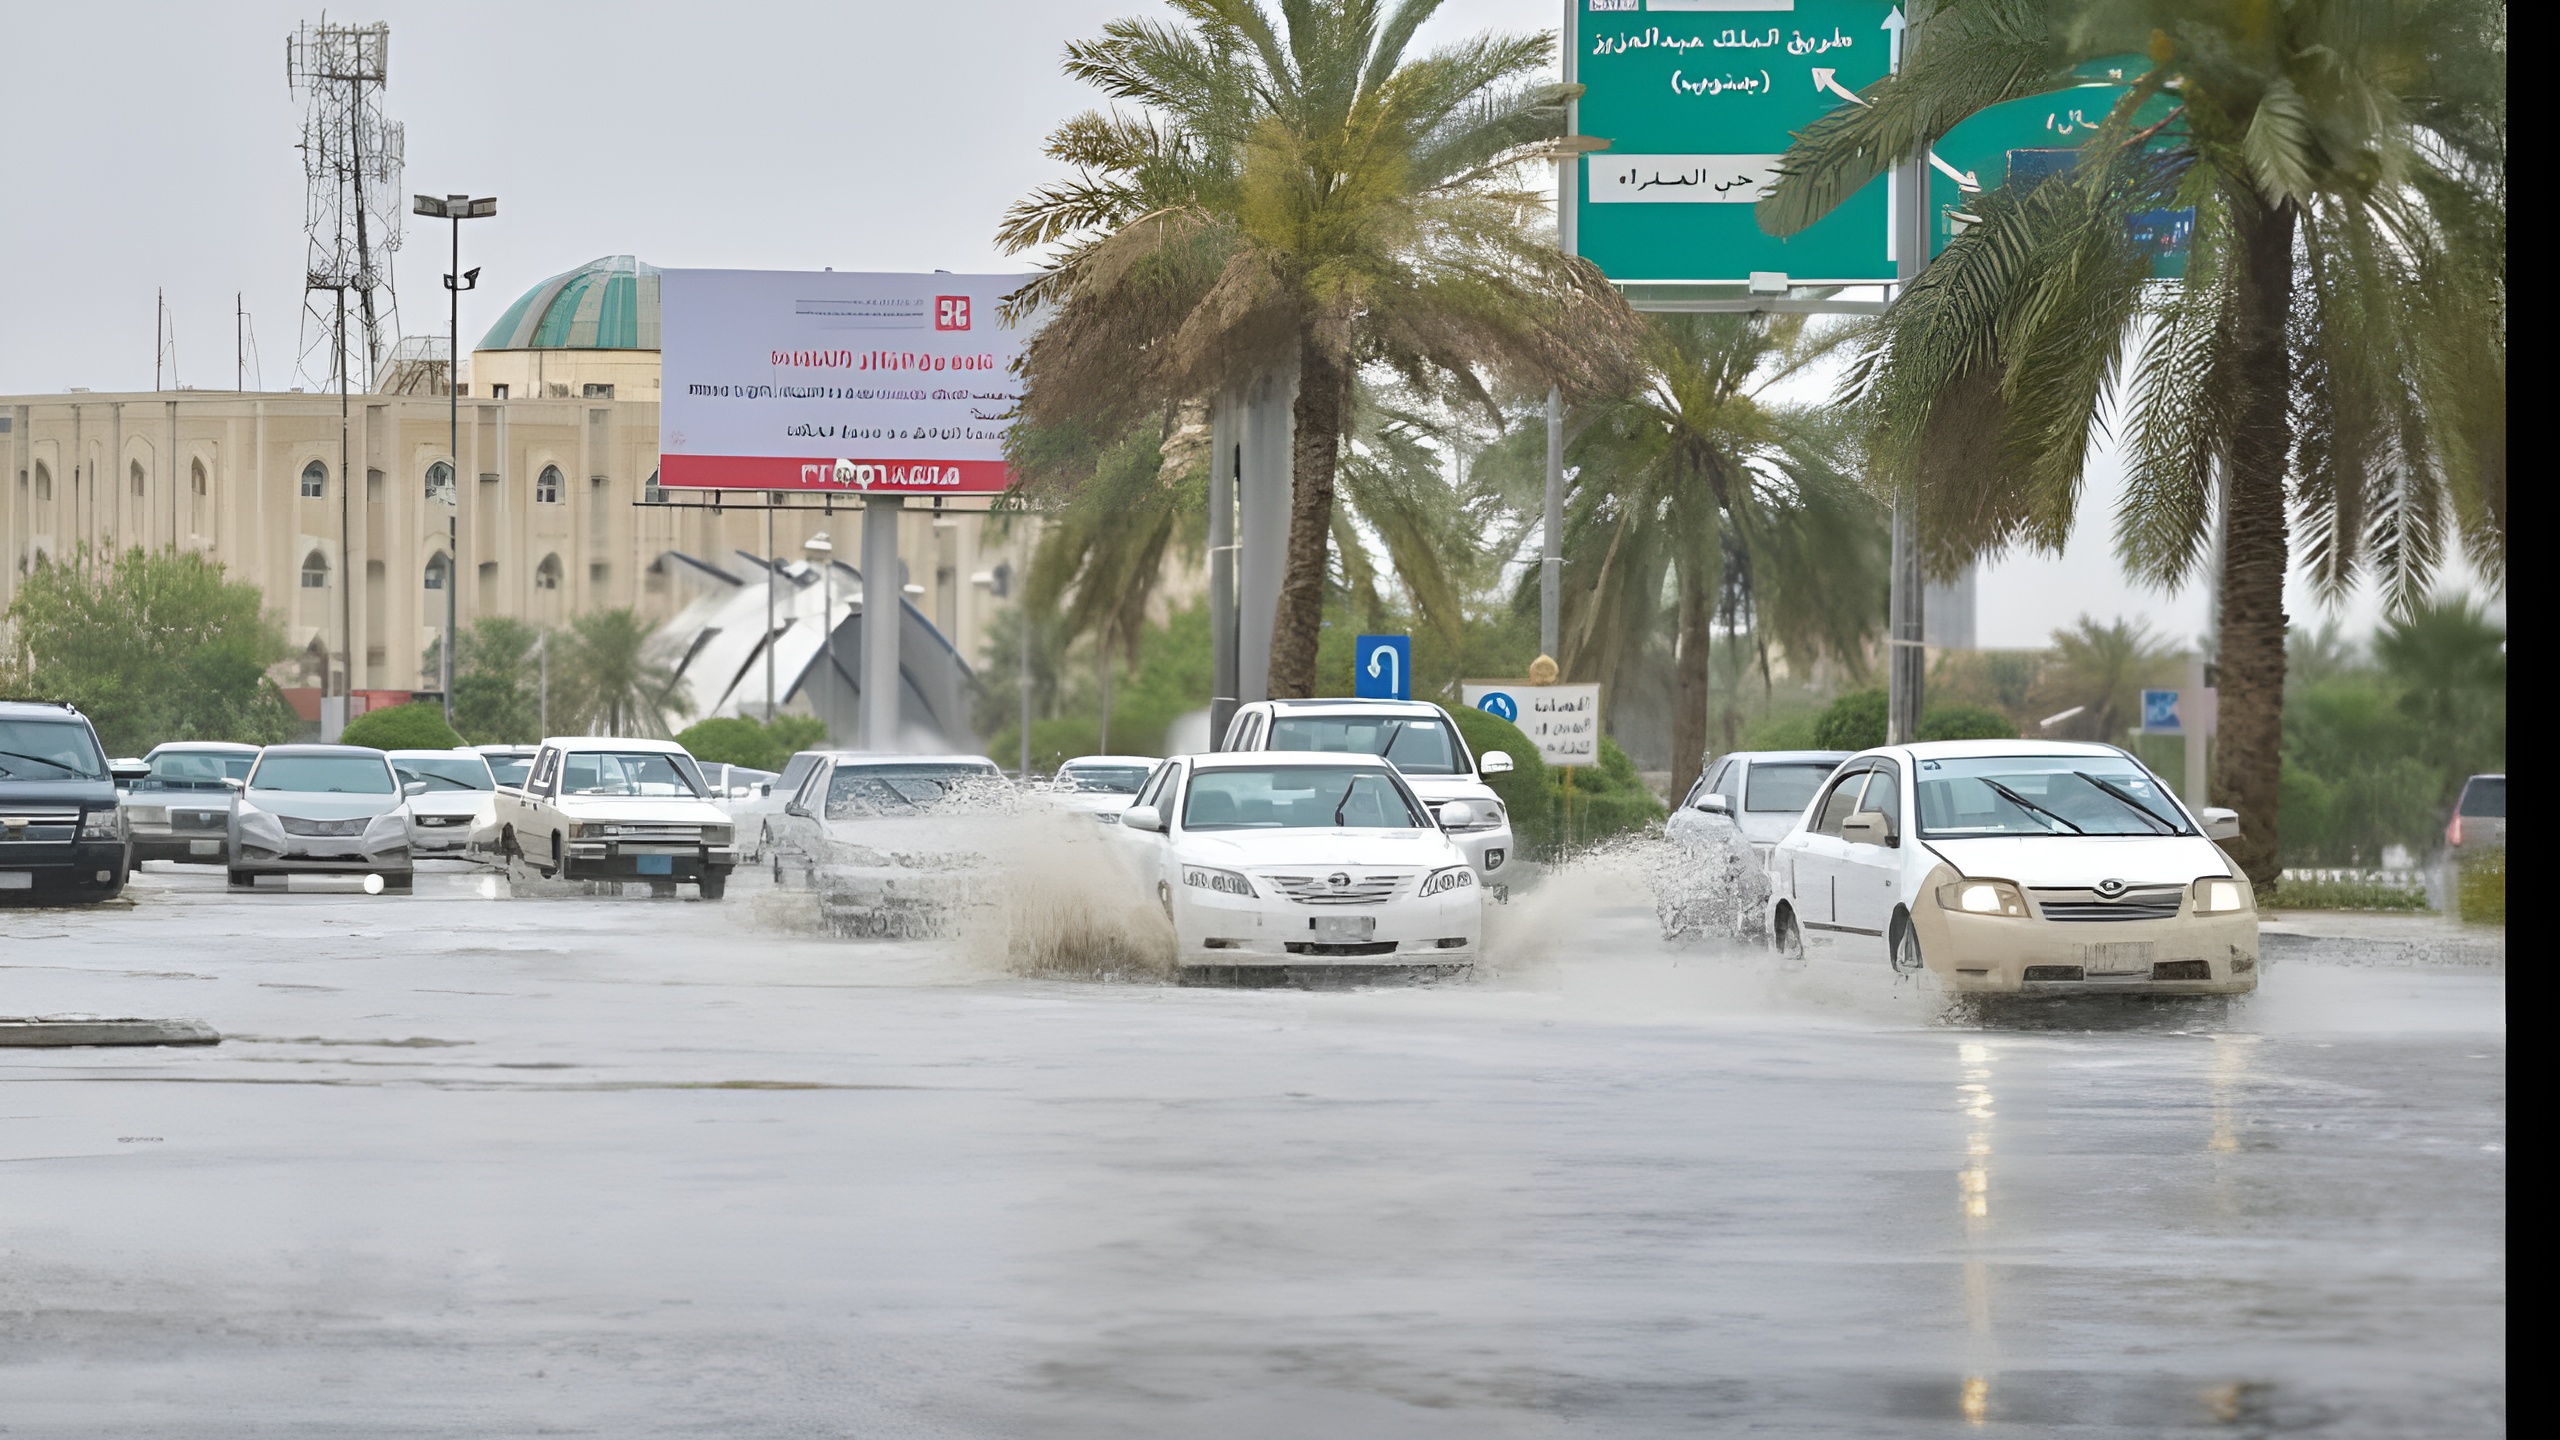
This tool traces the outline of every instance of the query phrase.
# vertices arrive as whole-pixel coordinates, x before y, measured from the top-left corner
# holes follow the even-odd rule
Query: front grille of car
[[[419,826],[431,828],[460,826],[465,823],[468,817],[457,815],[416,815],[412,817]]]
[[[0,812],[0,843],[62,843],[75,839],[81,819],[78,809],[21,809]]]
[[[219,835],[227,829],[227,813],[222,811],[178,810],[169,811],[171,828],[175,831],[193,831]]]
[[[339,820],[321,820],[282,816],[278,819],[287,834],[308,837],[353,837],[363,835],[370,821],[370,816]]]
[[[1284,948],[1289,954],[1344,958],[1381,956],[1396,953],[1399,943],[1392,941],[1378,942],[1325,943],[1321,942],[1286,942]]]
[[[2181,885],[2132,887],[2125,890],[2118,899],[2109,899],[2088,888],[2030,890],[2043,917],[2051,921],[2078,922],[2117,922],[2176,918],[2186,890]]]
[[[2208,981],[2212,978],[2209,961],[2198,959],[2158,962],[2152,966],[2152,979],[2156,981]]]
[[[1335,885],[1331,875],[1266,875],[1258,877],[1298,903],[1314,905],[1347,905],[1380,903],[1394,898],[1413,877],[1410,873],[1382,873],[1353,876],[1345,872],[1334,872],[1344,875],[1345,884]]]
[[[679,825],[660,825],[650,826],[628,825],[589,830],[586,838],[605,839],[621,843],[663,843],[696,844],[702,839],[699,827]]]
[[[2049,964],[2045,965],[2031,965],[2024,968],[2022,980],[2029,983],[2042,982],[2074,982],[2083,980],[2084,971],[2082,966]]]

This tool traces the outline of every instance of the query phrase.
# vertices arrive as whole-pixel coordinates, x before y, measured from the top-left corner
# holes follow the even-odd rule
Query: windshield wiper
[[[1345,826],[1344,812],[1362,777],[1354,776],[1333,811],[1333,824],[1338,827]]]
[[[1388,758],[1406,723],[1401,721],[1390,722],[1387,729],[1385,742],[1376,753],[1379,758]]]
[[[41,756],[12,752],[0,751],[0,755],[10,759],[21,759],[47,765],[66,774],[86,778],[94,778],[61,763]]]
[[[2073,834],[2086,834],[2083,829],[2068,819],[2025,798],[1999,781],[1984,777],[1982,783],[2009,802],[2032,813],[2044,816],[2065,827]]]
[[[2075,775],[2107,795],[2137,812],[2148,822],[2160,827],[2155,833],[2170,834],[2182,833],[2180,828],[2153,811],[2128,792],[2096,775],[2074,771]]]

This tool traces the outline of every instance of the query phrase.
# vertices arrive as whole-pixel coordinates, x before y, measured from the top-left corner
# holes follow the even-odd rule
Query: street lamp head
[[[436,218],[447,218],[449,213],[447,200],[427,195],[414,195],[413,200],[413,214]]]
[[[819,532],[805,540],[802,547],[805,553],[815,556],[832,555],[833,545],[826,532]]]
[[[484,218],[493,217],[497,212],[497,200],[493,197],[484,197],[468,200],[464,218]]]

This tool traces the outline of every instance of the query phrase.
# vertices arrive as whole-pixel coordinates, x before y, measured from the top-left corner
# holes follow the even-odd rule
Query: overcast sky
[[[464,265],[484,272],[461,317],[467,347],[524,288],[595,256],[629,252],[660,266],[968,271],[1014,268],[990,239],[1005,204],[1059,171],[1038,148],[1054,123],[1098,98],[1058,73],[1062,46],[1116,16],[1153,10],[1146,0],[993,0],[567,4],[444,0],[347,8],[336,19],[392,24],[390,113],[407,126],[406,190],[498,196],[499,217],[466,225]],[[296,142],[303,107],[284,76],[284,37],[317,9],[257,0],[167,4],[84,3],[10,6],[0,132],[11,139],[10,223],[0,226],[0,271],[10,286],[0,344],[0,394],[148,388],[153,380],[154,288],[164,286],[175,318],[180,381],[210,388],[233,384],[234,294],[246,298],[259,360],[249,379],[280,389],[296,382],[304,184]],[[2030,646],[2077,613],[2145,615],[2158,630],[2185,637],[2204,624],[2204,599],[2135,592],[2117,576],[2102,527],[2086,527],[2069,558],[1996,566],[1981,586],[1981,642]],[[406,333],[442,334],[446,229],[421,220],[396,260]],[[1557,0],[1453,0],[1424,42],[1478,30],[1552,27]],[[2109,513],[2113,465],[2100,465],[2087,514]]]

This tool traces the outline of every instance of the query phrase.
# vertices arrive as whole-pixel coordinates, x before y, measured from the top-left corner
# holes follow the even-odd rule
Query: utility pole
[[[864,586],[862,708],[864,749],[887,752],[897,748],[902,684],[898,637],[903,603],[899,549],[903,496],[872,494],[865,497],[862,540]]]
[[[448,510],[444,632],[440,664],[444,717],[449,728],[453,720],[456,665],[459,558],[458,518],[461,471],[458,435],[459,370],[458,306],[460,293],[475,289],[480,269],[463,272],[459,264],[459,226],[464,219],[492,217],[497,211],[494,197],[473,198],[466,195],[413,196],[413,213],[450,220],[453,269],[443,277],[449,296],[448,374],[450,475],[443,500]]]
[[[1546,404],[1546,465],[1541,568],[1540,621],[1541,653],[1553,660],[1560,652],[1561,573],[1564,484],[1563,469],[1563,408],[1560,388],[1551,387]]]
[[[1926,656],[1924,641],[1923,580],[1916,482],[1897,483],[1892,510],[1887,639],[1888,697],[1887,744],[1908,744],[1919,738]],[[1928,217],[1928,152],[1925,146],[1891,172],[1897,294],[1905,294],[1928,262],[1932,237]],[[1920,34],[1920,25],[1910,24],[1894,54],[1894,69],[1906,62]],[[1914,21],[1923,7],[1914,4]]]
[[[342,697],[351,697],[353,639],[352,632],[352,588],[347,574],[351,555],[352,516],[350,491],[351,427],[346,342],[346,316],[345,287],[337,288],[335,342],[337,347],[335,355],[341,412],[341,460],[338,477],[341,503],[341,542],[335,578],[339,588],[341,637],[345,657],[338,694]],[[329,691],[324,675],[324,697]]]

